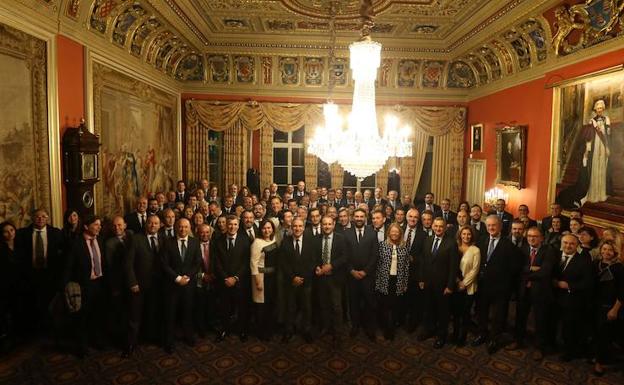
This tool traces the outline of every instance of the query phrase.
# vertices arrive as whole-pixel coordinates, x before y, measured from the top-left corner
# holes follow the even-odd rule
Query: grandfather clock
[[[76,209],[82,218],[94,214],[94,185],[99,181],[98,168],[99,147],[100,147],[99,137],[93,134],[87,130],[84,119],[82,119],[79,126],[68,128],[64,134],[62,140],[64,180],[66,187],[66,199],[67,207]]]

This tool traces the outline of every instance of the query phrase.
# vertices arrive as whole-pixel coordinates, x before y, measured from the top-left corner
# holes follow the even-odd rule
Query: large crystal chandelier
[[[319,127],[308,147],[308,152],[312,153],[328,164],[338,162],[345,170],[358,178],[362,179],[379,171],[390,157],[403,157],[412,155],[412,143],[408,141],[410,129],[406,127],[399,129],[398,119],[393,116],[386,117],[384,135],[379,134],[375,101],[375,81],[380,63],[381,45],[370,38],[370,31],[373,25],[371,0],[362,0],[362,38],[350,45],[350,64],[354,85],[352,108],[347,120],[347,129],[343,131],[341,118],[338,110],[338,106],[331,101],[331,93],[333,86],[333,76],[330,76],[329,88],[330,94],[328,101],[323,107],[325,126]],[[333,52],[335,44],[335,30],[334,26],[335,10],[332,2],[330,6],[332,39],[330,49],[329,66],[333,63]]]

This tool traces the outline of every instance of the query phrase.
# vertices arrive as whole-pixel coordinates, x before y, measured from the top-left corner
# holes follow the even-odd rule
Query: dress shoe
[[[173,345],[166,345],[164,349],[166,353],[170,355],[174,353],[174,349]]]
[[[350,333],[350,337],[353,338],[357,337],[357,336],[359,333],[359,328],[355,327],[351,329]]]
[[[496,342],[497,341],[491,340],[493,341],[488,342],[487,347],[488,354],[492,355],[493,354],[497,352],[500,347]]]
[[[287,333],[283,335],[281,341],[283,343],[287,343],[292,339],[292,335],[291,333]]]
[[[135,348],[134,345],[129,345],[122,353],[121,357],[124,358],[128,358],[132,356],[134,352]]]
[[[487,338],[486,337],[485,335],[479,335],[472,341],[471,345],[474,347],[480,346],[481,345],[485,343]]]
[[[445,340],[441,338],[437,338],[434,343],[433,347],[436,349],[441,349],[445,344]]]
[[[246,333],[243,332],[239,334],[239,338],[240,342],[244,343],[248,341],[248,337]]]
[[[535,361],[540,361],[542,360],[544,356],[542,351],[540,350],[535,350],[532,354],[532,359]]]
[[[217,343],[221,342],[225,339],[227,335],[226,331],[220,331],[222,332],[217,332],[217,334],[215,338],[215,342]]]

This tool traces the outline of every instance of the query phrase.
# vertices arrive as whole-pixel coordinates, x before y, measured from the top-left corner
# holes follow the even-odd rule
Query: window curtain
[[[313,127],[323,123],[322,106],[317,104],[266,103],[250,102],[224,102],[189,100],[185,103],[187,164],[187,177],[201,178],[208,172],[202,167],[207,167],[207,145],[202,139],[208,129],[227,132],[224,136],[224,170],[226,183],[243,183],[247,156],[246,150],[247,136],[242,134],[246,130],[261,129],[261,178],[262,188],[272,181],[272,149],[273,129],[288,132],[306,126],[306,141],[313,135]],[[417,189],[426,152],[428,136],[434,136],[434,152],[432,184],[434,193],[440,198],[447,197],[457,203],[460,199],[461,191],[463,159],[463,139],[466,122],[466,111],[465,107],[378,106],[378,116],[383,117],[387,113],[393,113],[404,123],[410,126],[413,131],[412,139],[414,143],[413,157],[409,159],[401,159],[401,189],[414,195]],[[305,152],[306,181],[309,186],[315,186],[317,179],[317,158]],[[342,169],[338,166],[332,165],[332,186],[336,188],[342,185]],[[387,189],[387,165],[377,174],[377,185]],[[236,130],[234,134],[227,135],[230,130]]]

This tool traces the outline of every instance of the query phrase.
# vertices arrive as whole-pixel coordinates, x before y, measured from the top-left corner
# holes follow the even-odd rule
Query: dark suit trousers
[[[505,327],[509,295],[505,292],[495,292],[488,290],[479,290],[477,296],[477,313],[479,334],[484,335],[488,335],[488,327],[490,310],[493,310],[493,317],[491,323],[491,330],[490,335],[493,340],[497,339],[503,331]]]
[[[580,354],[585,340],[585,325],[583,325],[583,320],[585,319],[585,315],[583,314],[584,306],[576,300],[567,299],[562,306],[560,302],[557,307],[557,312],[561,325],[561,329],[563,340],[565,353],[572,355]]]
[[[193,298],[195,282],[191,281],[185,286],[174,285],[169,284],[165,291],[165,336],[164,340],[165,346],[172,346],[174,342],[175,326],[177,315],[181,312],[182,320],[182,327],[185,338],[189,341],[193,339],[193,322],[192,318],[193,310]]]
[[[396,295],[396,288],[397,280],[396,276],[390,276],[388,283],[388,295],[386,295],[379,293],[378,300],[378,315],[385,334],[389,336],[394,334],[395,323],[397,319],[399,302],[400,297]]]
[[[410,279],[407,294],[405,297],[405,305],[402,310],[406,315],[408,319],[408,329],[415,330],[419,326],[423,319],[425,292],[418,286],[418,282],[414,279]]]
[[[215,288],[212,286],[205,286],[203,287],[197,287],[195,295],[194,314],[195,325],[198,331],[201,335],[214,328],[216,323],[216,312],[217,308],[216,303],[216,297]]]
[[[361,280],[358,280],[349,275],[348,280],[348,285],[349,307],[352,326],[354,328],[358,328],[362,326],[366,327],[367,330],[374,331],[375,327],[374,317],[375,311],[374,277],[370,276],[367,276]]]
[[[425,314],[424,312],[425,330],[428,332],[433,332],[439,339],[446,339],[448,331],[448,326],[450,315],[450,295],[443,295],[444,288],[432,286],[425,286]]]
[[[223,329],[229,333],[236,331],[239,333],[247,333],[248,317],[248,306],[250,301],[249,292],[249,286],[241,284],[240,280],[235,286],[231,287],[222,286],[219,291],[220,292],[221,310],[221,320]]]
[[[331,276],[326,276],[318,278],[318,296],[321,315],[321,329],[327,329],[332,335],[336,335],[340,336],[343,332],[342,328],[343,324],[342,299],[342,281]]]
[[[534,288],[526,288],[525,293],[517,298],[515,326],[515,340],[522,343],[526,335],[528,318],[532,309],[533,312],[535,325],[535,332],[537,339],[537,348],[544,349],[547,345],[551,345],[555,342],[549,332],[551,305],[547,302],[543,300],[535,300],[536,296],[533,292]]]
[[[150,289],[141,288],[139,293],[130,293],[128,300],[128,329],[127,344],[136,346],[140,335],[143,335],[149,342],[158,342],[160,326],[160,321],[158,316],[160,307],[158,305],[160,297],[156,288],[148,288]]]
[[[80,348],[86,350],[90,339],[100,346],[106,338],[106,313],[107,309],[106,302],[106,293],[103,278],[93,280],[89,280],[85,285],[81,285],[81,309],[78,315],[78,335]]]
[[[287,303],[286,322],[287,333],[293,333],[297,324],[298,326],[298,330],[304,333],[310,333],[311,329],[312,313],[312,288],[310,284],[296,287],[291,285],[287,285],[286,296]]]

